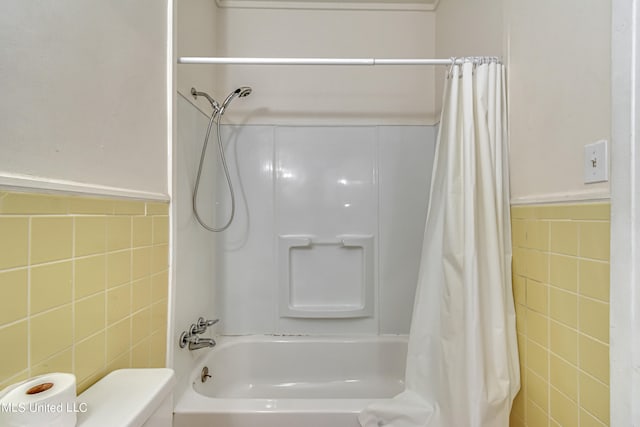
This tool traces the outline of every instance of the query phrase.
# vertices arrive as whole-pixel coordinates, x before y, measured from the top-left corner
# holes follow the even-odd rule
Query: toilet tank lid
[[[164,368],[157,368],[153,369],[124,369],[113,371],[78,396],[77,401],[78,408],[85,408],[81,404],[86,404],[86,412],[78,412],[78,418],[77,427],[140,427],[154,412],[171,392],[175,383],[175,377],[172,369]]]

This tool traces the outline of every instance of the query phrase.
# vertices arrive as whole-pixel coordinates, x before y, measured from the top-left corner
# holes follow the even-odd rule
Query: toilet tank
[[[175,378],[173,370],[165,368],[155,369],[124,369],[113,371],[77,397],[77,404],[79,409],[77,427],[171,427],[173,413],[172,394]]]

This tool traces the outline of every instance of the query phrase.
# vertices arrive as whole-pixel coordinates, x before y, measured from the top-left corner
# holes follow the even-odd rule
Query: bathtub
[[[390,336],[359,338],[341,338],[294,336],[242,336],[244,337],[221,337],[216,347],[205,352],[197,361],[190,378],[191,385],[177,401],[174,412],[174,427],[358,427],[357,414],[368,404],[378,399],[390,398],[404,389],[404,372],[408,338],[401,336]],[[206,366],[211,377],[201,382],[201,371]]]

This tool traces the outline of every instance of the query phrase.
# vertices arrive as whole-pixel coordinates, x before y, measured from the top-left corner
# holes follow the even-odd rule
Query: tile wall
[[[610,204],[592,204],[517,206],[512,208],[513,282],[517,321],[518,343],[520,355],[522,388],[515,400],[511,418],[511,427],[609,426],[609,264]]]
[[[112,370],[127,367],[157,367],[165,365],[167,313],[169,223],[168,204],[74,196],[58,196],[24,193],[0,192],[0,348],[0,389],[17,381],[46,372],[71,372],[76,374],[79,393]]]

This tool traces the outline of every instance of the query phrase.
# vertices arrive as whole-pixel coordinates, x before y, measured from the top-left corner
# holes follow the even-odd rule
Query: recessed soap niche
[[[374,238],[370,235],[357,235],[340,235],[328,239],[310,235],[279,235],[279,272],[280,294],[279,313],[281,317],[304,318],[352,318],[373,316],[374,310]]]

